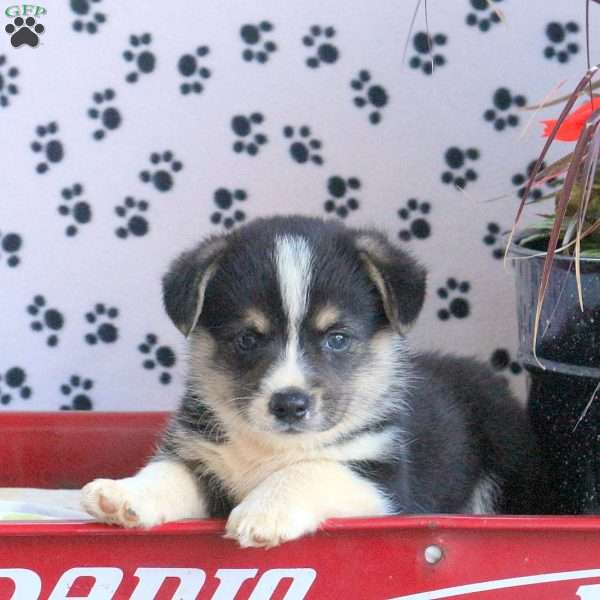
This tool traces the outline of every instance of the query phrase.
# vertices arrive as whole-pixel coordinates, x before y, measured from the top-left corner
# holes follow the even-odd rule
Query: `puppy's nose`
[[[307,415],[310,402],[309,396],[301,390],[296,388],[288,388],[273,394],[269,403],[269,411],[279,420],[288,423],[293,423],[301,420]]]

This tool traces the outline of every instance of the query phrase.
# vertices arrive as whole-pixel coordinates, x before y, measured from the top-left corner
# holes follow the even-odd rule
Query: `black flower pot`
[[[511,249],[517,282],[517,302],[519,333],[519,358],[529,375],[528,406],[534,429],[539,437],[543,458],[549,472],[552,498],[548,511],[563,514],[600,513],[600,388],[593,397],[600,380],[600,259],[581,259],[581,270],[584,310],[579,307],[574,258],[558,255],[554,261],[541,315],[537,344],[537,361],[533,353],[533,334],[538,293],[545,256],[534,256],[541,251],[520,246],[518,242]]]

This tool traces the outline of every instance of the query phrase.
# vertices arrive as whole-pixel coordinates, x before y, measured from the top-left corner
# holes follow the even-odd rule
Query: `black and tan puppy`
[[[224,236],[211,237],[177,259],[164,279],[164,300],[169,316],[190,341],[190,361],[187,391],[154,459],[135,476],[120,480],[97,479],[83,488],[85,509],[104,522],[145,527],[177,519],[227,516],[227,535],[245,546],[272,546],[314,531],[329,517],[374,516],[395,513],[483,513],[524,511],[532,443],[524,413],[508,392],[505,382],[476,361],[435,355],[416,356],[409,352],[404,334],[421,309],[425,292],[425,271],[416,261],[376,231],[348,229],[339,223],[301,217],[279,217],[255,221]]]

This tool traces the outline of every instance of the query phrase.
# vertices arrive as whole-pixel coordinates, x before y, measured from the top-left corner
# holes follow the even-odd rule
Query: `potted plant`
[[[507,247],[516,271],[520,359],[529,374],[528,406],[534,428],[538,434],[551,481],[551,512],[565,514],[600,513],[600,168],[600,95],[595,92],[600,86],[594,79],[600,69],[600,65],[590,68],[570,95],[537,109],[565,103],[557,119],[544,121],[546,141],[525,189]],[[556,185],[548,196],[555,200],[552,214],[542,215],[538,226],[514,233],[525,206],[531,202],[533,189],[550,180]],[[575,144],[573,151],[544,169],[543,162],[551,146],[559,142]]]

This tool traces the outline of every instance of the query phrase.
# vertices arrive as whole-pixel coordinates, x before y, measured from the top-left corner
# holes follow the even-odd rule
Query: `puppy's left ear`
[[[167,273],[163,278],[163,300],[167,313],[177,328],[187,337],[195,328],[201,315],[207,285],[217,269],[220,257],[227,246],[227,238],[223,236],[214,236],[207,239],[191,250],[183,253],[172,263]]]
[[[416,319],[424,303],[426,284],[426,270],[409,253],[392,245],[383,233],[376,231],[357,231],[355,239],[355,245],[371,279],[377,288],[381,297],[386,315],[391,325],[400,333],[405,333]]]

